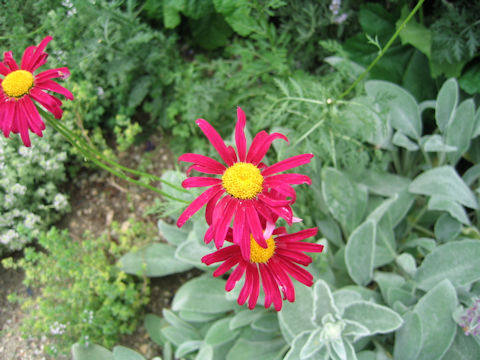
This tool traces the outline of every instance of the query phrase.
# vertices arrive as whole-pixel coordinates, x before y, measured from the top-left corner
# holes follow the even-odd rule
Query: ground
[[[86,170],[79,174],[76,180],[70,187],[72,212],[60,222],[59,227],[68,228],[72,237],[79,240],[84,230],[88,230],[97,236],[105,229],[115,220],[121,224],[131,217],[155,223],[157,219],[154,215],[145,218],[144,213],[158,195],[153,192],[115,178],[110,174],[93,170]],[[43,354],[41,341],[33,339],[23,339],[19,330],[23,315],[18,306],[7,301],[7,294],[14,292],[27,297],[30,293],[22,284],[23,274],[21,270],[4,269],[0,264],[0,360],[33,360],[50,359]],[[149,141],[148,145],[143,144],[135,147],[127,152],[119,154],[119,160],[124,165],[135,168],[145,156],[150,156],[151,160],[147,168],[148,173],[159,175],[165,170],[173,168],[175,162],[171,153],[160,137],[155,137]],[[189,272],[151,280],[151,300],[146,309],[146,313],[161,314],[162,309],[169,305],[175,292],[180,285],[193,276],[196,272]],[[161,354],[158,346],[151,342],[143,326],[139,326],[134,334],[122,337],[118,344],[132,348],[141,353],[148,359]],[[13,255],[18,257],[20,253]]]

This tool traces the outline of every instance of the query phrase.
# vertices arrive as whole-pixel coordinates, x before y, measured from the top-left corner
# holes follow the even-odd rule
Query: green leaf
[[[360,8],[358,15],[358,19],[364,32],[373,36],[377,35],[382,43],[386,42],[390,36],[394,33],[395,29],[394,23],[396,18],[388,11],[384,7],[379,4],[365,3]]]
[[[345,261],[349,275],[358,285],[366,285],[371,281],[373,273],[375,248],[376,228],[375,223],[371,220],[367,220],[354,231],[349,238],[345,250]]]
[[[322,184],[322,193],[327,206],[333,217],[337,220],[351,232],[360,223],[364,216],[367,203],[367,191],[353,182],[343,173],[333,168],[324,168],[322,172],[323,183]]]
[[[313,318],[314,304],[312,290],[304,286],[296,288],[296,299],[294,303],[284,303],[282,310],[278,314],[279,322],[283,337],[291,345],[294,338],[303,331],[313,330],[315,327],[311,319]]]
[[[203,313],[188,311],[180,311],[179,313],[179,317],[184,320],[190,322],[208,322],[215,319],[219,317],[219,314],[211,314]]]
[[[422,346],[417,360],[440,359],[447,351],[454,339],[457,328],[456,324],[453,320],[452,315],[457,305],[457,298],[455,289],[449,281],[445,279],[439,283],[420,299],[415,308],[415,312],[417,312],[421,322],[422,336]]]
[[[166,340],[161,332],[162,328],[168,325],[166,321],[162,318],[156,315],[152,314],[147,314],[144,321],[144,325],[150,338],[158,345],[163,346]]]
[[[185,4],[185,0],[167,0],[163,2],[163,8],[164,24],[167,29],[172,29],[179,25],[181,20],[179,12],[184,8]]]
[[[276,333],[280,330],[279,327],[277,315],[274,313],[268,312],[270,313],[264,313],[260,318],[255,320],[251,325],[252,329],[265,332],[272,332]]]
[[[243,360],[247,359],[252,360],[272,360],[279,359],[279,356],[284,352],[285,342],[282,338],[278,338],[268,341],[250,341],[243,338],[239,338],[228,353],[226,359],[227,360]]]
[[[468,150],[474,129],[475,106],[472,98],[467,100],[463,101],[456,110],[452,121],[447,125],[446,132],[446,143],[457,148],[456,152],[447,153],[447,160],[454,166],[464,153]]]
[[[200,244],[195,240],[190,240],[185,242],[178,246],[175,252],[175,258],[179,260],[183,263],[191,264],[192,265],[203,270],[208,270],[208,266],[201,262],[201,258],[206,255],[212,253],[212,249],[205,245]]]
[[[469,225],[470,221],[463,206],[452,200],[443,196],[432,196],[428,203],[428,209],[431,210],[445,211],[449,213],[453,218],[464,224]]]
[[[396,262],[397,264],[404,272],[413,277],[416,271],[416,263],[414,258],[411,254],[407,253],[402,253],[396,258]]]
[[[179,228],[175,225],[171,225],[162,220],[159,220],[157,226],[158,224],[159,233],[163,238],[171,244],[177,246],[186,241],[188,235],[188,231],[184,228]]]
[[[132,89],[130,93],[128,105],[129,107],[134,108],[141,104],[149,92],[151,87],[152,79],[150,75],[139,78],[136,80]]]
[[[183,320],[176,315],[171,310],[164,308],[162,311],[163,318],[172,326],[178,328],[188,328],[189,330],[196,331],[196,328],[187,322]]]
[[[412,141],[405,135],[402,132],[396,131],[393,137],[392,142],[393,144],[397,146],[402,147],[410,151],[415,151],[419,149],[419,147],[416,143]]]
[[[250,324],[256,320],[260,317],[265,313],[265,310],[260,308],[256,308],[252,310],[242,310],[235,314],[231,320],[230,319],[229,328],[230,330],[234,330],[245,326]]]
[[[181,327],[167,326],[161,329],[162,334],[166,339],[177,347],[181,345],[182,343],[193,340],[201,340],[202,338],[199,332],[194,329],[193,330],[190,328],[181,326]]]
[[[225,281],[220,279],[205,277],[201,277],[190,280],[179,288],[174,297],[172,304],[172,310],[177,311],[181,311],[182,310],[213,314],[220,313],[232,310],[236,306],[235,302],[227,300],[225,293]]]
[[[359,182],[365,185],[371,193],[383,196],[389,197],[402,191],[408,188],[410,181],[408,178],[404,177],[398,175],[385,172],[382,173],[374,171],[368,171],[365,176],[360,179],[359,178]]]
[[[387,307],[376,304],[372,302],[360,301],[345,308],[343,318],[357,322],[365,327],[370,331],[370,335],[381,333],[382,334],[393,332],[401,326],[403,322],[402,318],[394,311]]]
[[[129,274],[139,275],[144,274],[149,277],[159,277],[177,273],[183,272],[192,268],[192,266],[181,261],[175,258],[175,247],[161,243],[153,243],[136,252],[131,252],[126,254],[119,259],[122,270]]]
[[[455,79],[453,78],[446,81],[442,86],[439,92],[437,97],[436,108],[436,119],[437,125],[442,132],[446,130],[448,125],[453,119],[458,102],[458,85]]]
[[[295,338],[290,349],[286,355],[285,354],[284,360],[296,360],[300,359],[305,360],[328,360],[328,355],[327,351],[325,347],[319,352],[307,358],[300,358],[300,354],[310,336],[310,332],[305,331],[298,334]]]
[[[205,343],[210,345],[214,347],[215,346],[220,345],[233,340],[236,338],[239,332],[237,331],[230,331],[229,324],[232,318],[228,317],[219,320],[214,323],[209,329],[205,336]]]
[[[359,339],[363,337],[371,335],[370,334],[370,330],[366,327],[358,322],[352,320],[344,319],[343,322],[345,323],[345,327],[342,333],[343,336],[352,336],[354,342]]]
[[[436,134],[432,135],[427,135],[422,137],[421,141],[424,151],[429,152],[452,152],[457,150],[458,149],[454,146],[448,145],[444,143],[443,139],[440,135]]]
[[[344,308],[355,302],[357,302],[363,299],[361,294],[359,292],[343,287],[333,292],[333,303],[338,310],[338,315],[343,314]],[[332,314],[336,314],[333,311]],[[318,322],[319,324],[322,322]]]
[[[342,246],[343,244],[342,234],[338,225],[331,217],[327,217],[327,218],[315,221],[320,230],[321,234],[327,238],[327,240],[333,243],[338,246]]]
[[[474,209],[478,209],[478,206],[476,198],[474,194],[458,175],[454,168],[450,166],[443,166],[428,170],[421,174],[413,180],[409,187],[409,192],[431,196],[438,195]]]
[[[321,337],[321,333],[323,329],[320,327],[311,332],[306,342],[302,348],[299,355],[300,360],[301,359],[311,358],[325,346],[325,341]]]
[[[434,229],[435,235],[438,241],[442,243],[447,242],[456,238],[460,234],[462,226],[459,221],[448,214],[442,214],[435,223]]]
[[[185,356],[186,355],[198,350],[202,346],[203,342],[202,340],[193,340],[191,341],[187,341],[180,344],[175,352],[175,357],[178,358],[184,358]]]
[[[472,186],[475,181],[480,178],[480,164],[476,164],[468,169],[463,175],[462,178],[464,181],[468,186]],[[480,110],[478,113],[480,114]]]
[[[384,100],[388,107],[391,118],[391,124],[395,129],[416,140],[420,139],[422,132],[422,124],[420,116],[420,110],[418,104],[411,94],[399,86],[385,81],[377,80],[366,81],[365,88],[368,95],[374,97],[378,100]]]
[[[394,227],[391,221],[389,212],[387,212],[376,225],[375,243],[374,250],[374,267],[379,267],[383,265],[387,264],[394,260],[397,255],[396,248],[395,235],[393,231]]]
[[[322,324],[322,320],[325,315],[329,313],[336,317],[340,315],[339,311],[335,305],[333,296],[329,287],[327,283],[324,280],[320,279],[315,282],[313,289],[313,316],[311,320],[320,327]]]
[[[87,346],[76,343],[72,346],[72,352],[73,360],[114,360],[113,353],[101,346],[94,344]]]
[[[429,58],[431,57],[431,49],[432,35],[430,30],[426,28],[423,24],[418,23],[415,19],[410,19],[406,25],[404,26],[399,35],[401,40],[402,44],[409,44],[413,46],[419,50]],[[398,30],[401,25],[408,15],[409,11],[407,4],[402,9],[402,15],[396,23],[396,29]]]
[[[480,93],[480,64],[477,63],[472,66],[468,66],[468,68],[463,73],[459,80],[460,87],[470,95],[474,95]]]
[[[413,311],[405,314],[403,318],[404,321],[402,327],[396,332],[393,355],[395,360],[412,360],[417,359],[422,347],[422,325],[420,317],[417,312]]]
[[[141,355],[135,351],[123,346],[116,346],[113,348],[113,352],[114,360],[145,360],[145,358]]]
[[[476,342],[472,336],[466,336],[463,332],[458,330],[454,341],[445,355],[441,360],[478,360],[480,353],[480,345]]]
[[[447,279],[455,286],[464,286],[480,279],[480,249],[480,240],[461,240],[447,243],[439,246],[426,256],[422,264],[417,271],[415,279],[419,288],[427,291],[435,286],[440,280]]]
[[[211,50],[224,46],[231,35],[233,31],[222,16],[216,13],[212,13],[200,19],[190,19],[189,23],[193,36],[194,41],[204,49]]]

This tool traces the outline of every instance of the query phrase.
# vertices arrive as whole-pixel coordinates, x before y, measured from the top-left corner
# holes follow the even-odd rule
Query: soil
[[[68,229],[73,239],[79,240],[86,229],[95,235],[99,235],[114,221],[122,223],[133,217],[140,221],[156,223],[158,219],[155,215],[144,216],[145,211],[152,205],[157,194],[153,192],[117,178],[108,173],[94,170],[85,170],[77,176],[74,182],[69,186],[70,200],[72,210],[57,226]],[[17,304],[8,302],[7,295],[14,292],[21,296],[30,296],[31,291],[22,284],[23,276],[22,270],[5,269],[0,264],[0,360],[48,360],[52,358],[43,353],[43,341],[36,339],[23,339],[19,328],[24,315]],[[159,175],[165,170],[174,168],[175,161],[170,151],[160,137],[154,137],[146,144],[133,147],[129,151],[118,155],[119,163],[135,169],[144,157],[151,157],[145,172]],[[146,308],[146,313],[161,314],[163,308],[169,306],[177,288],[197,273],[193,271],[161,278],[151,279],[151,299]],[[142,325],[132,334],[121,338],[118,344],[134,349],[149,359],[162,353],[160,347],[152,342]],[[22,254],[14,254],[17,258]]]

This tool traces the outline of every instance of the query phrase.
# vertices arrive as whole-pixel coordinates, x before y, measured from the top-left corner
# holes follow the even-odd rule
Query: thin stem
[[[406,25],[415,14],[421,7],[424,1],[425,0],[419,0],[417,4],[407,17],[398,28],[397,30],[390,39],[385,46],[364,72],[354,81],[350,87],[339,96],[339,99],[341,99],[348,95],[357,85],[371,70],[384,55],[386,52],[394,42],[400,33]]]
[[[185,203],[189,203],[188,201],[181,199],[175,197],[168,194],[163,191],[152,186],[131,178],[125,175],[116,169],[112,168],[98,160],[96,157],[91,154],[90,149],[86,149],[77,143],[73,137],[72,139],[71,133],[59,126],[58,122],[48,115],[47,117],[44,117],[49,124],[51,126],[63,136],[74,146],[81,152],[81,154],[101,168],[107,171],[120,178],[155,192],[163,196],[172,200],[181,202]]]

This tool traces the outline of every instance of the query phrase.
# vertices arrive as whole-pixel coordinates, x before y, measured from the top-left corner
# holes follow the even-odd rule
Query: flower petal
[[[217,185],[210,188],[205,191],[192,202],[183,212],[180,216],[177,221],[177,226],[182,227],[189,218],[194,214],[202,207],[214,196],[220,191],[223,191],[221,185]]]
[[[227,292],[232,290],[243,275],[247,266],[247,262],[246,262],[242,259],[237,266],[230,275],[226,283],[225,288]]]
[[[10,68],[11,71],[15,71],[19,69],[18,66],[18,65],[14,59],[12,53],[12,51],[8,51],[4,53],[4,59],[3,63]]]
[[[238,297],[237,301],[239,305],[243,305],[246,301],[248,297],[251,293],[253,289],[254,283],[252,265],[248,264],[247,266],[246,273],[245,281],[243,286]]]
[[[303,165],[310,162],[314,155],[312,154],[301,154],[281,161],[268,167],[261,172],[264,177],[269,175],[288,170],[295,167]]]
[[[290,173],[287,174],[281,174],[275,175],[265,178],[265,179],[264,183],[266,187],[270,182],[278,182],[292,184],[307,184],[311,185],[311,181],[310,177],[302,174]]]
[[[283,304],[281,295],[276,281],[268,266],[264,264],[259,264],[259,268],[262,276],[262,281],[265,294],[269,294],[271,298],[271,301],[273,301],[274,307],[276,311],[280,311]],[[265,299],[265,307],[268,308],[271,303],[269,300],[267,307],[267,296]]]
[[[209,157],[203,155],[191,153],[187,153],[182,155],[178,159],[178,163],[180,161],[193,163],[202,167],[210,169],[212,174],[223,174],[226,169],[224,165],[217,161]]]
[[[273,141],[277,139],[282,139],[286,141],[288,144],[288,138],[282,134],[278,133],[274,133],[270,135],[268,135],[268,136],[260,145],[256,151],[252,154],[251,163],[255,164],[256,165],[261,162],[261,161],[264,157],[268,151]]]
[[[219,199],[225,192],[222,188],[223,191],[219,191],[216,195],[209,200],[206,207],[205,217],[208,225],[212,225],[213,219],[213,213]]]
[[[257,212],[251,204],[249,204],[245,207],[246,213],[246,218],[252,235],[255,240],[261,247],[266,248],[268,247],[267,243],[263,236],[263,230]]]
[[[186,189],[196,187],[202,187],[216,185],[222,182],[222,180],[217,178],[205,177],[191,177],[186,179],[182,182],[182,186]]]
[[[237,209],[238,204],[238,200],[232,197],[227,204],[225,208],[224,214],[219,223],[216,227],[215,238],[215,244],[217,248],[221,248],[223,245],[231,220]]]
[[[246,162],[251,162],[252,159],[258,151],[261,146],[266,140],[268,138],[268,134],[267,132],[262,130],[256,134],[250,146],[250,148],[247,155]]]
[[[212,145],[217,151],[225,163],[229,166],[233,165],[234,162],[223,140],[216,130],[204,119],[197,119],[196,123],[200,128],[211,143]]]
[[[207,266],[217,262],[220,262],[232,257],[236,254],[238,254],[238,248],[232,245],[233,246],[228,246],[218,250],[213,253],[209,254],[206,255],[202,257],[201,261],[207,265]],[[237,255],[236,258],[240,258]]]
[[[62,68],[51,69],[41,72],[35,76],[35,79],[39,82],[45,81],[46,80],[55,78],[59,78],[59,77],[63,79],[67,78],[70,74],[69,68],[65,67],[60,67]]]
[[[288,234],[280,235],[276,238],[280,241],[285,242],[298,241],[303,240],[310,237],[316,236],[318,232],[318,228],[314,227],[316,228],[311,228],[302,230],[294,233]]]
[[[305,285],[309,287],[313,285],[313,277],[311,273],[297,265],[292,263],[287,260],[284,259],[280,256],[276,258],[278,262],[282,264],[283,268],[294,278],[298,281]]]
[[[53,81],[54,80],[42,80],[44,81],[40,81],[36,82],[35,86],[40,89],[52,91],[63,95],[69,100],[73,100],[74,98],[73,94],[67,89]]]
[[[248,308],[251,310],[255,308],[258,299],[260,288],[260,281],[257,266],[253,265],[251,266],[252,280],[253,285],[251,289],[250,294],[248,301]]]
[[[238,157],[240,162],[245,162],[246,156],[246,139],[245,135],[244,130],[246,123],[246,118],[245,114],[241,108],[237,106],[237,121],[235,129],[235,140],[237,149]]]

